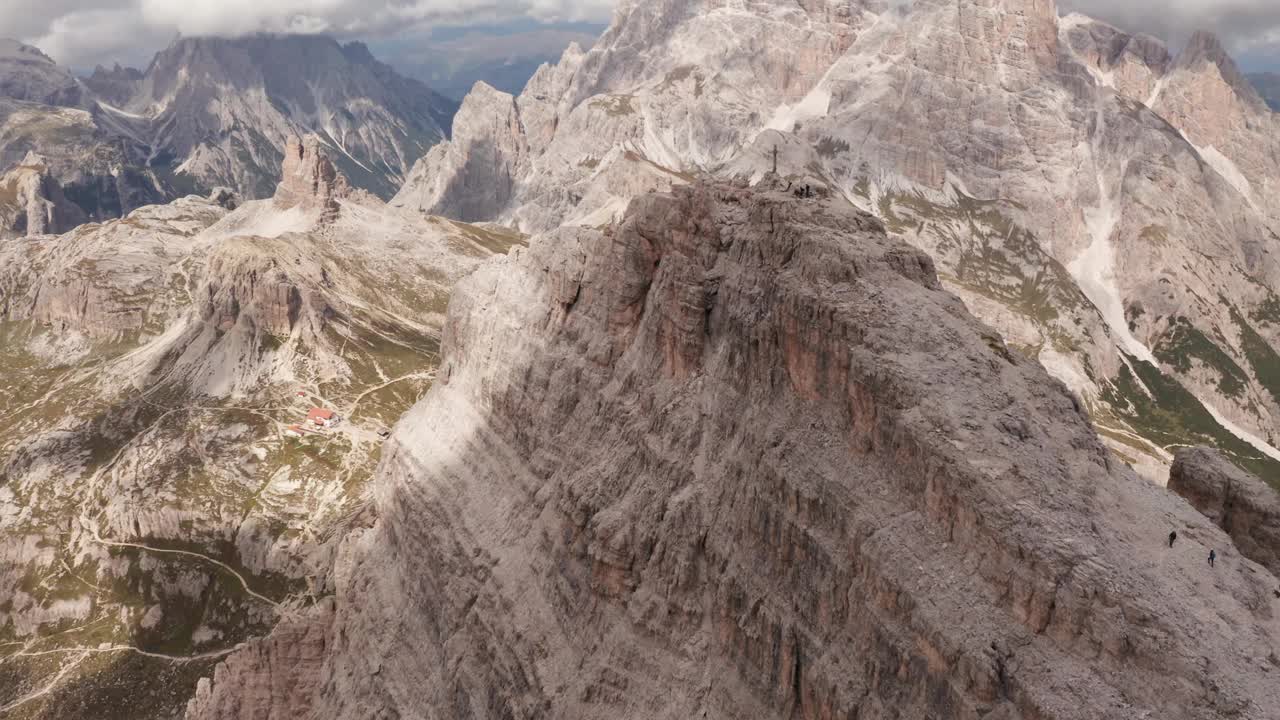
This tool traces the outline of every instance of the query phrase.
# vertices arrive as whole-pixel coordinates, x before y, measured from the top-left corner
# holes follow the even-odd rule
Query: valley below
[[[395,214],[369,195],[351,196],[315,142],[287,147],[296,159],[276,198],[239,205],[228,196],[183,199],[59,236],[14,241],[3,246],[0,398],[0,576],[10,589],[0,606],[0,714],[6,717],[101,717],[98,708],[120,707],[120,718],[179,716],[198,681],[236,648],[333,594],[328,575],[337,541],[368,516],[369,485],[389,429],[431,386],[439,356],[439,333],[451,278],[488,256],[524,242],[517,234]],[[336,425],[318,427],[315,410],[331,411]],[[317,176],[335,182],[323,195],[312,194]]]

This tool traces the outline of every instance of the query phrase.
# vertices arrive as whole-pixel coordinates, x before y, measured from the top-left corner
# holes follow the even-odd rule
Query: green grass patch
[[[1242,349],[1259,382],[1278,403],[1280,403],[1280,357],[1267,341],[1246,321],[1237,308],[1231,305],[1231,315],[1240,332]]]
[[[1117,416],[1123,420],[1139,435],[1162,447],[1185,445],[1210,445],[1220,448],[1238,465],[1280,488],[1280,463],[1262,454],[1219,424],[1199,400],[1175,379],[1167,376],[1151,364],[1125,354],[1128,363],[1122,367],[1116,379],[1104,387],[1102,395]]]
[[[1213,369],[1219,377],[1216,383],[1220,393],[1227,397],[1238,398],[1242,396],[1249,381],[1248,374],[1229,355],[1184,317],[1176,317],[1171,322],[1169,328],[1156,343],[1152,351],[1160,361],[1169,365],[1180,373],[1188,373],[1192,371],[1196,362]]]

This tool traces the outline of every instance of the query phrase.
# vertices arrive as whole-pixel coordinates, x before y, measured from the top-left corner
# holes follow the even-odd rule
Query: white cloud
[[[435,23],[466,23],[475,19],[491,20],[526,16],[542,20],[607,20],[614,0],[0,0],[0,32],[37,45],[61,63],[81,68],[118,57],[137,63],[177,34],[234,36],[258,32],[293,32],[375,36],[416,29]]]
[[[139,63],[176,35],[235,35],[256,32],[322,32],[373,38],[407,30],[415,31],[434,23],[459,24],[524,16],[545,20],[607,20],[615,0],[0,0],[0,33],[34,43],[64,64],[81,67],[118,57]],[[1131,30],[1151,33],[1177,44],[1196,29],[1215,30],[1232,50],[1262,64],[1280,65],[1280,0],[1058,0],[1064,10],[1079,10]]]

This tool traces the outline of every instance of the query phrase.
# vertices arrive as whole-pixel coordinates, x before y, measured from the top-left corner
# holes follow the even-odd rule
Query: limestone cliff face
[[[1264,566],[1280,579],[1280,497],[1272,487],[1242,471],[1217,451],[1205,447],[1181,450],[1177,456],[1170,476],[1169,489],[1183,497],[1230,536],[1242,555]]]
[[[788,192],[702,184],[635,200],[622,223],[603,231],[566,227],[462,281],[451,301],[440,380],[398,426],[375,480],[376,522],[347,536],[331,576],[336,602],[235,655],[189,709],[188,718],[284,717],[591,718],[1000,718],[1267,717],[1280,700],[1273,678],[1280,644],[1271,589],[1247,563],[1224,563],[1207,587],[1198,543],[1225,545],[1231,541],[1181,500],[1112,463],[1075,398],[1037,365],[1014,354],[941,288],[931,260],[837,198],[798,199]],[[318,646],[308,639],[291,655],[271,644],[291,636],[312,638],[325,627],[323,660],[314,672],[288,660]],[[1171,521],[1194,530],[1175,556],[1163,549],[1163,529]],[[291,686],[261,693],[263,677],[290,677]]]
[[[326,648],[326,628],[321,622],[306,624],[295,624],[284,626],[270,638],[254,641],[245,650],[219,665],[212,678],[201,678],[189,706],[191,714],[241,720],[281,720],[304,717],[317,690],[315,685]],[[328,619],[332,604],[326,603],[315,612],[317,619]],[[235,684],[240,689],[234,694],[212,690]]]

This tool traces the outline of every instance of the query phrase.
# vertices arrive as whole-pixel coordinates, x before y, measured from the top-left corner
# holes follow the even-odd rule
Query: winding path
[[[107,540],[101,537],[96,526],[91,525],[89,529],[93,535],[94,541],[104,546],[133,548],[154,553],[180,555],[197,558],[218,566],[235,576],[242,586],[247,594],[275,608],[279,613],[283,613],[281,604],[252,590],[243,576],[233,568],[223,562],[199,553],[184,550],[156,548],[136,543],[130,543]]]

